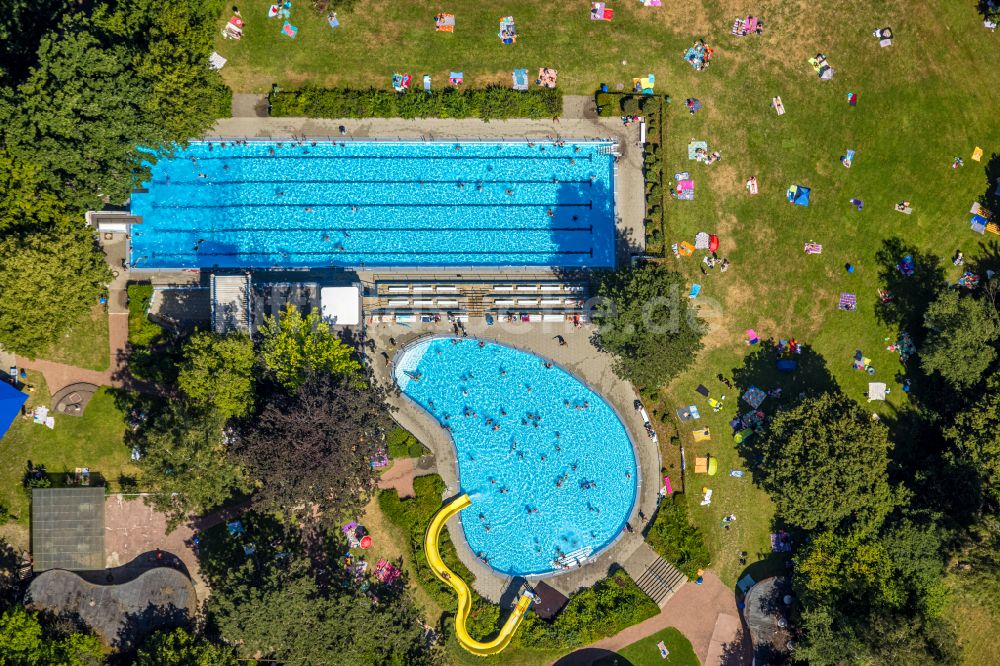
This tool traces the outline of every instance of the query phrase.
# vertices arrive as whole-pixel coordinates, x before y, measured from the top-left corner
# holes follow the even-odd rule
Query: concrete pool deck
[[[634,252],[640,252],[645,248],[643,220],[645,216],[644,182],[642,172],[643,159],[637,123],[625,128],[619,118],[597,118],[591,97],[565,96],[564,113],[560,118],[541,120],[520,119],[484,121],[476,119],[418,119],[378,118],[351,119],[277,118],[248,116],[219,119],[206,138],[288,139],[292,138],[442,140],[455,139],[512,141],[550,137],[564,140],[606,138],[618,140],[621,157],[618,164],[617,203],[619,220],[617,225],[620,237],[628,242]],[[343,138],[338,129],[345,126],[347,133]]]
[[[623,533],[617,541],[599,553],[594,561],[581,568],[545,578],[547,583],[565,594],[592,585],[605,578],[613,565],[622,565],[643,544],[642,523],[638,516],[640,511],[647,517],[654,514],[659,486],[660,459],[658,449],[646,435],[641,419],[632,406],[637,396],[632,387],[613,373],[611,355],[598,351],[589,341],[594,329],[589,326],[574,327],[571,323],[500,323],[488,327],[481,318],[473,318],[464,325],[470,336],[494,340],[551,359],[584,381],[614,407],[623,421],[635,446],[639,476],[637,500],[628,521],[636,530],[632,533]],[[451,498],[459,493],[456,453],[451,438],[430,416],[401,393],[390,395],[395,419],[412,433],[433,452],[438,473],[446,485],[445,498]],[[397,324],[370,324],[367,329],[368,336],[375,341],[377,348],[372,356],[374,372],[380,381],[392,383],[382,351],[392,356],[400,347],[420,337],[451,332],[450,323],[444,321],[439,323],[421,323],[405,326]],[[455,517],[447,524],[460,558],[476,577],[473,587],[484,597],[495,602],[501,601],[514,579],[493,570],[479,560],[465,542],[459,520]],[[568,345],[559,347],[555,335],[563,335]]]

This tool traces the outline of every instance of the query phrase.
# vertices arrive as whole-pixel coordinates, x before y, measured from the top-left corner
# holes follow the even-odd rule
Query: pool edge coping
[[[440,425],[439,420],[425,408],[408,395],[398,384],[395,373],[397,360],[401,355],[419,344],[437,339],[451,339],[455,338],[480,341],[501,346],[534,356],[552,364],[580,383],[597,396],[609,407],[622,426],[631,447],[636,471],[635,490],[631,504],[620,529],[614,538],[588,556],[584,564],[567,569],[558,569],[542,574],[513,574],[497,570],[487,563],[482,564],[494,575],[509,581],[518,578],[528,581],[539,581],[577,572],[597,563],[601,556],[609,553],[628,533],[625,526],[630,525],[633,515],[640,504],[643,485],[643,476],[640,452],[629,426],[617,408],[602,392],[562,364],[537,352],[495,339],[476,336],[457,336],[445,333],[429,333],[417,337],[401,345],[394,353],[386,369],[396,390],[405,397],[408,403],[416,407],[434,423]],[[456,493],[461,494],[461,478],[458,468],[458,450],[451,431],[445,430],[454,457],[455,477],[459,485]],[[461,539],[453,539],[456,543],[460,543],[475,561],[483,562],[473,551],[466,538],[464,524],[460,513],[455,516],[462,528]]]

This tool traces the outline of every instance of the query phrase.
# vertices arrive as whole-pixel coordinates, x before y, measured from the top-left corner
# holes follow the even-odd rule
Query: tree
[[[103,647],[95,635],[80,633],[72,633],[62,636],[46,630],[40,622],[37,614],[29,612],[19,605],[0,615],[0,664],[10,664],[14,666],[47,666],[51,664],[59,664],[63,666],[96,666],[104,662]]]
[[[185,519],[189,512],[201,513],[221,504],[237,492],[249,491],[250,486],[241,468],[227,459],[222,420],[213,412],[197,408],[179,400],[171,400],[165,406],[164,411],[153,417],[136,433],[134,443],[141,455],[138,464],[143,484],[154,492],[145,498],[149,504],[168,514],[170,525],[175,526]]]
[[[425,644],[423,629],[412,602],[405,593],[377,591],[377,602],[352,586],[337,589],[329,596],[322,593],[307,573],[303,562],[293,562],[286,571],[276,571],[259,584],[238,585],[213,591],[207,605],[212,619],[227,642],[237,646],[241,656],[257,659],[264,658],[288,664],[307,664],[320,666],[325,664],[418,665],[433,663],[434,657]]]
[[[994,510],[1000,508],[1000,373],[994,373],[987,380],[985,389],[969,407],[955,415],[953,423],[943,431],[951,446],[948,456],[965,469],[965,473],[979,477],[983,500]]]
[[[701,339],[705,331],[704,324],[697,316],[683,290],[686,280],[680,275],[654,263],[646,263],[602,276],[597,287],[598,303],[593,313],[593,319],[599,328],[596,338],[600,346],[615,355],[615,371],[622,377],[642,386],[659,388],[691,364],[696,353],[702,348]]]
[[[996,358],[997,352],[993,345],[1000,337],[1000,321],[996,309],[989,300],[960,295],[956,290],[948,290],[941,293],[929,306],[925,315],[924,322],[929,333],[920,353],[921,366],[927,374],[937,373],[950,385],[957,390],[967,389],[977,384]]]
[[[34,356],[48,348],[95,305],[106,283],[113,278],[103,257],[95,248],[93,239],[83,226],[65,226],[54,230],[28,231],[0,236],[0,291],[0,347],[28,356]]]
[[[159,631],[150,636],[139,649],[134,663],[138,666],[237,666],[238,662],[232,649],[228,647],[214,645],[201,636],[193,635],[181,628]]]
[[[179,387],[194,405],[205,408],[214,409],[223,421],[246,416],[253,410],[254,402],[256,356],[249,336],[235,333],[223,336],[209,332],[196,332],[185,343],[177,382]]]
[[[374,384],[362,389],[344,377],[317,376],[291,395],[280,393],[273,395],[254,423],[248,425],[232,446],[232,457],[261,483],[252,497],[255,507],[266,511],[311,513],[314,507],[332,519],[360,515],[375,487],[375,476],[371,461],[391,424],[385,403],[384,391]]]
[[[360,371],[361,365],[353,354],[353,349],[331,333],[330,329],[322,320],[320,313],[314,309],[305,317],[290,303],[280,318],[267,316],[261,329],[261,356],[264,366],[280,384],[293,391],[307,381],[311,376],[322,373],[353,375]]]
[[[10,157],[6,152],[0,150],[0,234],[7,233],[17,228],[27,231],[52,228],[69,221],[64,205],[57,196],[43,187],[37,166]]]
[[[887,429],[868,415],[859,405],[840,393],[826,393],[814,398],[808,398],[792,409],[778,413],[764,433],[750,440],[744,452],[755,469],[755,477],[774,499],[780,516],[790,524],[804,530],[860,531],[865,532],[877,530],[886,516],[898,502],[897,492],[889,483],[887,469],[890,444]]]

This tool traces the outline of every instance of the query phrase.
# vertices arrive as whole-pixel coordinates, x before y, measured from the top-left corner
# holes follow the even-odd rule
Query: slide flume
[[[454,590],[458,597],[458,608],[456,616],[456,637],[459,644],[468,651],[479,656],[486,656],[498,653],[506,648],[523,619],[526,612],[532,602],[532,597],[528,594],[522,595],[512,613],[501,628],[496,638],[488,642],[475,641],[467,632],[466,623],[471,607],[471,593],[467,584],[446,566],[440,556],[439,543],[440,533],[449,518],[471,505],[471,500],[466,493],[439,509],[434,516],[426,532],[424,546],[425,555],[431,569],[440,580]]]

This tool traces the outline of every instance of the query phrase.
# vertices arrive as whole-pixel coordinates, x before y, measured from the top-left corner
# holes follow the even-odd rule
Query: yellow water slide
[[[452,588],[458,596],[458,608],[456,616],[456,637],[459,644],[468,651],[479,656],[486,656],[499,653],[506,648],[523,619],[526,612],[532,602],[532,597],[526,593],[522,595],[512,613],[501,628],[496,638],[488,642],[480,642],[473,639],[466,630],[466,623],[471,607],[471,593],[468,585],[445,565],[440,556],[439,543],[440,534],[448,519],[472,504],[468,494],[464,494],[441,508],[434,516],[425,535],[424,550],[426,558],[434,574],[444,583]]]

